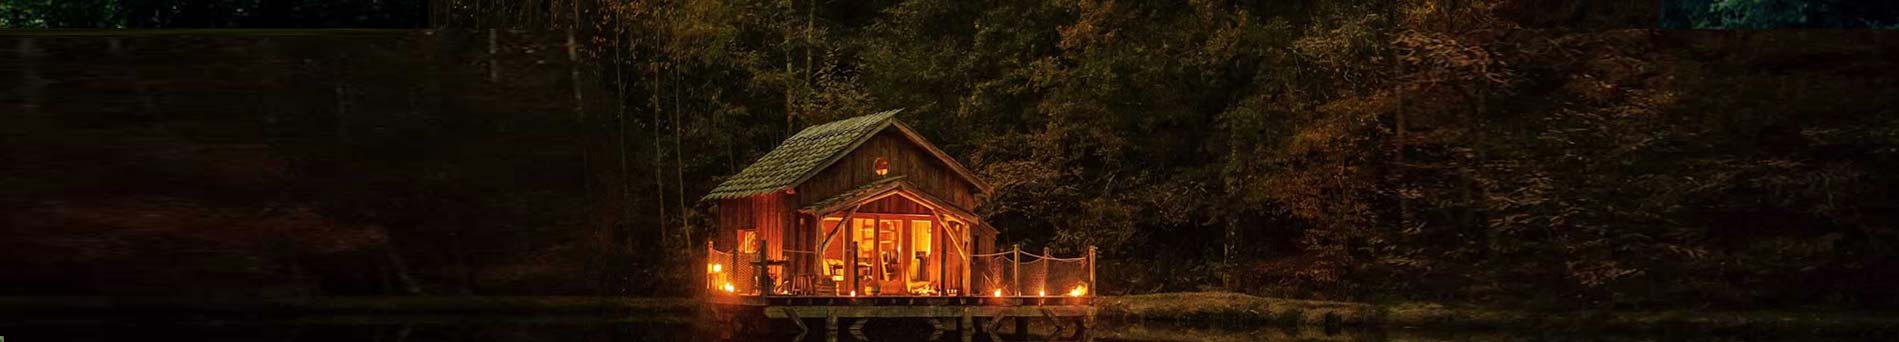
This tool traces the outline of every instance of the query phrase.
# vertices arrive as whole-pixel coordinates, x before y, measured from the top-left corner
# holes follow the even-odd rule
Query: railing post
[[[960,254],[962,255],[963,259],[960,275],[960,287],[959,292],[970,296],[974,289],[972,285],[972,280],[975,272],[972,268],[974,261],[978,238],[973,232],[973,226],[965,223],[958,223],[958,231],[959,241],[964,241]]]
[[[731,275],[735,275],[740,268],[739,257],[742,253],[741,252],[740,240],[734,234],[734,243],[728,256],[729,262],[726,267],[728,268],[727,275],[724,280],[725,283],[731,283],[733,282],[738,278]],[[735,284],[733,292],[736,293],[736,286]],[[723,284],[720,285],[722,288]]]
[[[1100,291],[1100,287],[1096,281],[1095,271],[1096,267],[1097,253],[1097,247],[1090,245],[1087,252],[1086,258],[1088,266],[1088,281],[1087,286],[1089,286],[1088,295],[1092,296]]]
[[[1012,263],[1012,288],[1009,290],[1016,296],[1021,296],[1021,286],[1019,277],[1020,273],[1020,253],[1021,255],[1020,244],[1013,244],[1011,253]]]
[[[846,251],[847,259],[845,267],[848,279],[847,283],[849,287],[848,291],[853,294],[859,289],[857,269],[858,259],[858,241],[852,240],[847,242],[848,251]]]
[[[1053,261],[1050,260],[1053,256],[1050,248],[1045,245],[1042,257],[1043,258],[1042,263],[1043,267],[1041,270],[1042,275],[1039,282],[1038,295],[1044,295],[1046,294],[1049,272],[1049,266],[1051,266]]]
[[[754,281],[753,287],[755,292],[762,296],[772,295],[774,283],[769,274],[769,267],[767,251],[768,241],[763,238],[757,239],[760,243],[757,251],[758,257],[757,264],[753,275]]]

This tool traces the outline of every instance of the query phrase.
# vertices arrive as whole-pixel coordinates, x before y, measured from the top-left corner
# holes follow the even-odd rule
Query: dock
[[[1083,332],[1093,325],[1096,312],[1092,296],[894,296],[878,297],[856,296],[776,296],[716,295],[708,299],[713,305],[716,320],[736,328],[731,330],[743,334],[762,333],[757,327],[769,326],[772,322],[789,321],[801,337],[816,330],[808,320],[822,320],[825,334],[833,340],[844,332],[860,340],[865,340],[863,328],[875,322],[892,322],[900,320],[920,320],[928,323],[939,334],[949,331],[958,331],[966,341],[978,333],[997,336],[1026,334],[1030,321],[1042,320],[1056,329],[1055,335],[1086,336]]]

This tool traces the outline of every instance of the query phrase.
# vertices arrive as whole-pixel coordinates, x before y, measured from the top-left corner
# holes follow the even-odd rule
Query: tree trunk
[[[782,138],[787,139],[796,133],[794,119],[795,115],[794,104],[795,92],[792,83],[795,74],[792,68],[793,61],[792,52],[790,45],[791,37],[788,29],[784,38],[785,66],[785,71],[783,76],[785,87],[786,135]],[[792,1],[787,0],[786,7],[787,11],[795,9],[795,5]]]
[[[498,34],[496,29],[490,28],[487,31],[488,80],[491,82],[498,82],[499,63],[497,58],[498,52]]]
[[[683,186],[683,122],[681,118],[680,99],[678,92],[679,87],[675,84],[674,91],[674,97],[673,126],[675,130],[675,175],[676,203],[678,207],[677,216],[681,219],[680,226],[682,230],[682,246],[688,246],[693,242],[690,225],[686,220],[689,217],[685,200]],[[676,83],[678,83],[678,70],[672,70]]]
[[[655,153],[653,157],[653,170],[654,174],[656,199],[658,202],[656,206],[658,213],[657,219],[660,246],[666,246],[668,242],[666,226],[667,221],[665,199],[663,195],[663,163],[662,134],[660,122],[663,106],[659,105],[662,97],[660,67],[659,61],[655,61],[651,71],[651,75],[653,79],[653,92],[651,104],[653,112],[653,144]]]

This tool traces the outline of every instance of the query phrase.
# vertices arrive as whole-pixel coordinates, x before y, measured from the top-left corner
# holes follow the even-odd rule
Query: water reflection
[[[1363,342],[1460,342],[1551,341],[1634,342],[1664,341],[1753,342],[1891,341],[1887,338],[1844,338],[1836,336],[1787,336],[1765,337],[1684,335],[1606,335],[1479,332],[1385,331],[1328,331],[1318,329],[1248,328],[1216,328],[1152,323],[1134,324],[1100,324],[1083,336],[1075,336],[1071,328],[1058,332],[1043,324],[1032,324],[1028,335],[965,334],[955,330],[938,330],[923,321],[880,321],[865,326],[861,337],[848,331],[828,335],[819,323],[812,326],[815,330],[801,336],[794,325],[770,326],[766,335],[734,336],[725,328],[696,324],[689,318],[655,317],[607,318],[589,315],[389,316],[302,316],[289,317],[145,316],[70,316],[0,317],[0,335],[12,341],[101,341],[158,340],[295,342],[302,341],[450,342],[601,341],[733,341],[974,341],[1243,341],[1294,342],[1342,341]]]

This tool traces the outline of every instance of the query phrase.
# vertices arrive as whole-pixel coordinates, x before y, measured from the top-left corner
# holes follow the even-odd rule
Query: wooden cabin
[[[981,285],[972,275],[972,256],[995,254],[994,240],[998,232],[971,211],[993,192],[992,187],[896,117],[899,109],[821,124],[804,129],[713,189],[700,201],[713,201],[719,230],[708,248],[708,286],[742,294],[805,296],[949,296],[977,294]],[[770,277],[758,277],[761,270]]]

